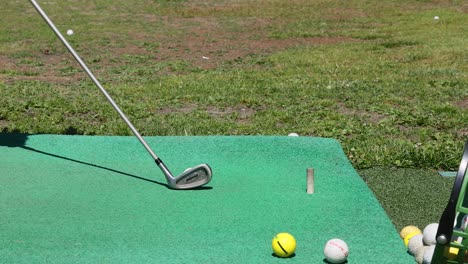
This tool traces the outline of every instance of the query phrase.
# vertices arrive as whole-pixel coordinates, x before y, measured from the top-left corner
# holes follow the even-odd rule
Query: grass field
[[[38,1],[63,33],[72,28],[75,33],[68,39],[141,132],[145,135],[286,135],[292,131],[304,136],[332,137],[340,141],[350,159],[384,206],[397,227],[417,223],[421,226],[437,220],[448,197],[453,179],[440,178],[435,171],[457,169],[464,141],[468,138],[468,63],[467,42],[468,6],[464,1],[432,1],[294,0],[178,1],[146,0],[140,1],[94,0],[90,1]],[[33,133],[130,135],[129,131],[27,1],[6,1],[0,19],[0,94],[0,131]],[[402,195],[412,199],[401,200]]]

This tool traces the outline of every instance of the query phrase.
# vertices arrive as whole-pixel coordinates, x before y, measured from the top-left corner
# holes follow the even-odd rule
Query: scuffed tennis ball
[[[276,256],[284,258],[292,256],[294,254],[296,247],[296,241],[294,237],[291,234],[287,233],[279,233],[273,238],[272,243],[272,248]]]
[[[421,234],[416,234],[418,235],[414,235],[410,240],[409,238],[408,247],[408,252],[412,255],[414,256],[417,250],[422,247],[424,246],[423,241],[423,235]]]
[[[404,243],[406,247],[408,247],[409,241],[410,239],[416,235],[421,234],[421,232],[419,231],[414,231],[414,232],[407,234],[404,239]]]
[[[403,240],[408,234],[415,232],[415,231],[419,231],[419,233],[422,233],[420,229],[418,227],[410,225],[411,226],[407,226],[403,228],[400,232],[400,236]]]

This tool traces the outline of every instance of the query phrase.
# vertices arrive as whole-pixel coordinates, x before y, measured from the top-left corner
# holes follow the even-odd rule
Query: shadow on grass
[[[145,181],[160,185],[169,188],[168,185],[160,182],[148,179],[135,175],[113,169],[101,166],[94,164],[81,161],[54,154],[35,149],[30,147],[26,146],[26,142],[28,139],[29,134],[15,133],[10,133],[0,132],[0,146],[15,147],[23,149],[48,156],[65,160],[97,168],[101,169],[120,174],[126,176]]]

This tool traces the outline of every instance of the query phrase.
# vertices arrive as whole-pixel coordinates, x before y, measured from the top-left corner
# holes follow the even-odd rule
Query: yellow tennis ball
[[[296,241],[295,239],[291,234],[287,233],[279,233],[273,238],[272,243],[272,248],[276,256],[284,258],[292,256],[294,254],[296,247]]]
[[[422,233],[420,229],[418,227],[414,226],[410,226],[412,225],[408,226],[407,226],[403,228],[400,232],[400,236],[403,240],[408,234],[415,232],[416,231],[420,231],[418,232]]]
[[[414,236],[422,233],[420,232],[422,231],[418,230],[416,231],[415,231],[406,235],[404,239],[404,243],[407,248],[408,246],[409,240]]]

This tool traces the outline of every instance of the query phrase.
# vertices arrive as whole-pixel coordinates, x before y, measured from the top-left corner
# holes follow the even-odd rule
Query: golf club
[[[125,115],[118,105],[114,101],[90,70],[67,41],[42,9],[35,0],[30,0],[31,3],[44,20],[60,40],[94,83],[104,95],[109,102],[117,112],[152,157],[158,166],[164,174],[170,188],[175,189],[190,189],[202,186],[206,184],[211,180],[212,174],[211,167],[207,164],[201,164],[186,170],[180,175],[175,178],[162,161],[152,150],[137,130]]]

